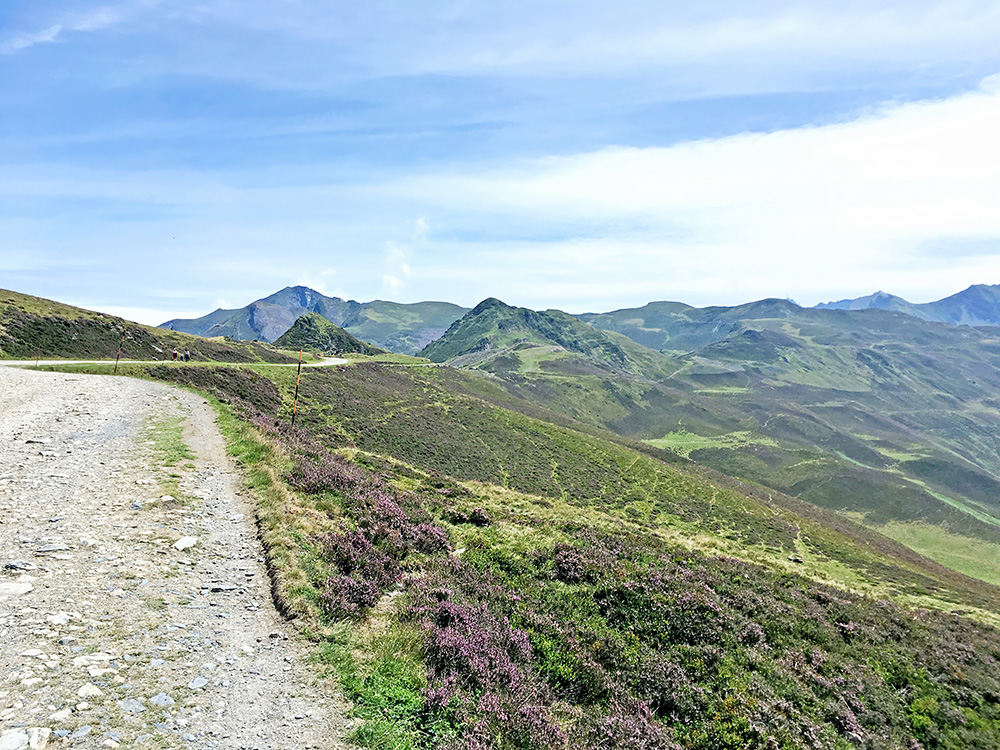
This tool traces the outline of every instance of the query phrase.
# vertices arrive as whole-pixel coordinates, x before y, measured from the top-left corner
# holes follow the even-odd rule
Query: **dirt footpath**
[[[228,458],[210,407],[199,396],[158,384],[122,378],[31,372],[0,366],[0,749],[138,747],[165,748],[338,748],[347,725],[340,706],[314,684],[304,646],[274,609],[249,506],[240,493],[240,479]],[[148,433],[150,423],[179,416],[186,418],[185,439],[196,458],[170,469],[160,466]],[[178,497],[166,496],[162,482],[177,473]]]

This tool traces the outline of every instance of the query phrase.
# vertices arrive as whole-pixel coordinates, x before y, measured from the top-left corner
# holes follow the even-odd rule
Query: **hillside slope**
[[[121,344],[123,358],[149,360],[171,359],[173,349],[191,352],[194,359],[230,362],[293,362],[289,355],[268,345],[211,339],[138,324],[113,316],[7,290],[0,290],[0,359],[67,358],[96,359],[114,359]]]
[[[296,607],[326,623],[359,621],[357,635],[347,638],[342,624],[329,631],[321,652],[337,672],[362,724],[353,739],[365,747],[482,748],[704,750],[988,747],[1000,742],[1000,686],[994,669],[1000,654],[999,631],[946,610],[996,622],[999,590],[953,573],[864,528],[786,496],[733,482],[609,434],[528,416],[491,402],[511,399],[494,377],[444,368],[405,368],[363,364],[303,373],[299,402],[303,431],[292,433],[281,421],[295,382],[289,369],[256,367],[273,385],[255,384],[263,413],[248,406],[236,446],[259,483],[270,474],[254,464],[269,454],[278,457],[288,489],[265,495],[295,502],[281,523],[263,527],[280,566],[299,560],[287,589]],[[224,398],[233,381],[212,370],[158,368],[155,375],[185,380]]]
[[[557,310],[539,311],[509,306],[494,298],[488,298],[457,321],[438,339],[427,346],[421,354],[433,361],[503,373],[546,372],[554,374],[576,375],[612,372],[665,378],[680,365],[662,354],[637,345],[625,337],[615,336],[581,323],[577,318]]]
[[[1000,343],[995,329],[947,326],[888,311],[808,310],[785,300],[767,300],[734,308],[694,308],[676,303],[654,303],[638,309],[586,317],[592,324],[635,337],[636,342],[668,349],[677,367],[659,378],[612,370],[578,372],[571,380],[541,368],[495,369],[508,393],[562,414],[673,450],[732,475],[755,481],[828,508],[851,513],[942,561],[987,580],[1000,582],[1000,404],[994,396],[1000,386]],[[448,361],[461,367],[469,362],[460,357]]]

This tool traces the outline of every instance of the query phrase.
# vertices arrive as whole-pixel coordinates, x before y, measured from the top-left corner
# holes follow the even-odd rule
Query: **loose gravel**
[[[328,685],[318,685],[306,658],[308,648],[274,609],[250,503],[242,494],[240,477],[228,458],[211,409],[198,395],[159,384],[123,378],[29,371],[0,366],[0,750],[53,747],[251,748],[260,750],[344,747],[338,737],[351,727]],[[151,422],[179,416],[185,418],[185,440],[196,458],[172,468],[160,465],[147,432]]]

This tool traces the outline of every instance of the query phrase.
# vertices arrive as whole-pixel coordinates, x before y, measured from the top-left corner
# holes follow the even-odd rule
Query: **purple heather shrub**
[[[485,510],[479,507],[476,507],[471,510],[468,515],[469,523],[479,527],[489,526],[492,522],[491,518]]]
[[[257,412],[256,412],[249,418],[252,425],[265,432],[277,434],[279,431],[280,423],[277,418]]]
[[[359,529],[342,533],[327,534],[321,541],[324,557],[331,562],[342,575],[352,575],[356,578],[368,581],[378,588],[387,588],[398,581],[400,573],[397,561],[374,546]]]
[[[635,694],[648,703],[644,703],[656,716],[674,721],[683,721],[697,717],[700,713],[700,701],[703,696],[703,690],[692,683],[683,667],[658,653],[654,652],[645,655],[635,672],[637,676]]]
[[[555,576],[558,580],[568,583],[577,583],[583,580],[587,573],[587,562],[578,549],[567,545],[558,545],[553,558]]]
[[[429,685],[421,691],[428,710],[437,711],[444,709],[456,696],[459,692],[459,688],[457,679],[455,675],[447,675],[435,684]]]
[[[842,704],[836,703],[831,703],[826,706],[827,717],[837,728],[843,734],[853,734],[859,736],[863,735],[864,731],[855,714],[850,708]]]
[[[464,688],[485,689],[510,688],[521,682],[520,666],[527,663],[531,655],[531,646],[526,634],[512,627],[506,618],[491,614],[485,606],[471,607],[445,601],[437,604],[424,626],[426,662],[433,675],[442,679],[454,674]]]
[[[597,749],[627,748],[631,750],[681,750],[679,746],[671,740],[662,725],[657,722],[647,703],[632,699],[626,699],[621,702],[613,701],[605,715],[594,715],[578,723],[574,728],[570,746],[574,748],[583,747]]]
[[[476,712],[478,716],[470,728],[452,743],[447,746],[448,750],[468,750],[493,749],[501,747],[536,748],[540,750],[568,750],[571,746],[565,732],[553,718],[547,704],[551,698],[528,688],[518,693],[487,691],[479,698]],[[499,737],[503,737],[503,745],[498,744]]]
[[[320,594],[320,604],[325,613],[330,617],[338,619],[359,616],[365,608],[369,608],[375,605],[379,597],[379,590],[372,582],[353,578],[348,576],[338,576],[329,578]]]
[[[332,454],[325,450],[321,450],[314,456],[299,456],[294,469],[285,476],[286,481],[294,488],[300,491],[312,494],[316,494],[327,491],[343,491],[357,486],[365,481],[366,475],[361,469],[340,456]]]
[[[413,546],[417,551],[429,554],[440,551],[449,551],[451,547],[448,534],[443,528],[430,524],[419,524],[413,527]]]
[[[453,509],[447,512],[446,517],[448,521],[454,524],[471,524],[480,527],[488,526],[492,523],[492,519],[482,507],[477,507],[467,512],[459,509]]]
[[[489,574],[473,568],[460,559],[451,557],[444,557],[435,560],[429,574],[411,583],[409,589],[411,593],[411,604],[406,615],[410,620],[425,621],[432,619],[440,602],[447,600],[465,602],[490,602],[494,609],[502,608],[510,605],[511,593],[509,588]]]

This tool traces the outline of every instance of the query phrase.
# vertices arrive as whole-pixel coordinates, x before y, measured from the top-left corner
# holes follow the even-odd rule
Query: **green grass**
[[[387,364],[421,366],[432,365],[431,361],[424,357],[402,354],[386,353],[375,355],[368,355],[352,352],[342,356],[352,362],[373,362]]]
[[[164,467],[173,467],[182,462],[188,461],[194,458],[183,436],[183,429],[185,420],[183,416],[160,417],[150,418],[145,425],[144,434],[151,443],[151,447],[155,454],[157,462]]]
[[[688,457],[692,451],[707,448],[731,448],[756,445],[774,446],[778,444],[773,439],[746,431],[733,432],[715,436],[701,436],[681,430],[668,433],[662,438],[646,440],[644,442],[659,448],[669,449],[683,456]]]
[[[953,534],[931,524],[890,522],[879,527],[878,531],[937,562],[961,573],[1000,586],[1000,545]]]
[[[308,572],[316,565],[316,554],[310,539],[338,528],[336,516],[330,517],[329,508],[319,509],[315,502],[291,493],[281,477],[292,467],[291,458],[248,423],[237,416],[232,408],[210,395],[209,400],[218,413],[217,423],[226,439],[229,453],[243,469],[246,486],[256,499],[256,521],[279,602],[286,616],[305,616],[310,623],[318,623],[317,592]]]

